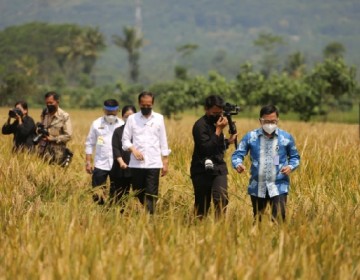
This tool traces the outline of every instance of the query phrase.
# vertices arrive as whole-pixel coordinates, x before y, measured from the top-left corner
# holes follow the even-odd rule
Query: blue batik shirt
[[[297,168],[300,163],[300,158],[293,137],[285,131],[277,128],[272,138],[266,137],[262,128],[260,128],[249,132],[244,136],[239,144],[237,149],[232,156],[232,164],[234,168],[243,163],[244,158],[250,151],[250,158],[252,163],[251,168],[251,177],[249,181],[248,192],[251,196],[265,198],[267,190],[270,197],[288,193],[289,189],[289,176],[288,176],[279,172],[283,167],[288,166],[293,170]]]

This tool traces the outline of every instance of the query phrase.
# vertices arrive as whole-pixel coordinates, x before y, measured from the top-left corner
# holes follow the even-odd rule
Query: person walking
[[[160,114],[152,111],[155,99],[154,93],[146,91],[139,93],[138,100],[140,111],[128,117],[126,124],[124,128],[122,140],[123,150],[131,152],[129,166],[131,169],[133,179],[132,184],[133,189],[137,192],[137,196],[139,200],[146,208],[149,214],[154,214],[155,210],[159,187],[159,179],[161,171],[161,176],[165,176],[168,171],[168,157],[171,151],[168,146],[166,131],[164,121],[164,117]]]
[[[227,177],[228,171],[224,158],[225,152],[231,143],[234,143],[237,134],[230,135],[229,139],[225,139],[223,131],[228,124],[228,120],[223,115],[224,101],[220,96],[214,95],[206,97],[204,107],[206,114],[196,121],[193,127],[192,131],[194,142],[194,149],[191,163],[190,172],[194,190],[195,202],[195,213],[197,217],[201,219],[208,214],[212,199],[215,207],[215,215],[217,219],[226,212],[226,208],[228,204],[228,195],[227,191],[228,185]]]
[[[38,144],[38,149],[40,156],[50,163],[55,163],[64,166],[68,164],[69,158],[73,155],[66,146],[72,137],[72,127],[70,115],[59,107],[60,101],[60,96],[54,91],[50,91],[45,94],[45,102],[46,106],[41,115],[41,122],[37,128],[37,134],[41,137]]]
[[[113,159],[113,165],[110,174],[112,181],[110,185],[110,191],[109,196],[111,204],[121,204],[124,208],[124,196],[129,194],[131,183],[132,176],[130,168],[128,167],[130,159],[130,152],[122,150],[122,137],[125,124],[115,129],[112,139]],[[136,108],[131,105],[127,105],[122,108],[122,120],[126,123],[128,117],[136,112]]]
[[[112,140],[113,134],[116,129],[124,124],[123,120],[117,117],[119,109],[119,103],[114,99],[109,99],[104,101],[103,109],[104,115],[98,118],[92,122],[90,129],[85,142],[85,154],[86,159],[85,168],[87,173],[92,175],[92,186],[95,191],[93,194],[93,200],[100,205],[105,204],[105,196],[106,182],[109,177],[112,182],[111,174],[110,172],[113,165],[113,159]],[[92,157],[95,150],[94,162],[92,162]]]
[[[237,149],[232,156],[232,166],[239,173],[243,173],[246,169],[243,163],[245,157],[249,152],[252,163],[251,166],[251,177],[249,183],[248,190],[251,200],[254,218],[260,221],[268,202],[271,206],[271,215],[273,221],[280,220],[284,221],[286,216],[286,209],[287,197],[289,190],[289,175],[300,165],[300,157],[293,138],[291,134],[277,127],[279,120],[279,111],[274,105],[268,105],[261,108],[259,120],[261,127],[247,133],[240,142]]]

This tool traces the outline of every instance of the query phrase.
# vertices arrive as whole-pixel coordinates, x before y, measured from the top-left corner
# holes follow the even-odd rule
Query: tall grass
[[[190,131],[196,117],[184,116],[181,121],[166,121],[169,143],[172,150],[169,174],[161,179],[157,215],[151,216],[147,215],[134,197],[129,198],[125,213],[121,214],[118,208],[101,207],[92,203],[90,188],[90,177],[85,173],[83,144],[91,122],[102,111],[70,111],[74,128],[74,138],[69,146],[76,154],[67,171],[57,166],[45,164],[34,155],[11,153],[11,137],[1,136],[0,155],[0,279],[360,279],[360,163],[358,126],[341,124],[308,124],[282,121],[280,126],[293,134],[302,157],[301,167],[291,175],[291,189],[288,202],[286,224],[276,226],[267,218],[258,226],[253,226],[250,200],[246,192],[248,178],[246,174],[239,175],[229,167],[229,183],[230,203],[226,218],[216,222],[212,215],[200,222],[193,218],[193,194],[189,171],[193,143]],[[257,120],[237,119],[239,135],[258,126]],[[228,162],[234,148],[230,147],[226,157]],[[32,115],[36,118],[40,113],[34,110]],[[0,109],[0,117],[7,113]]]

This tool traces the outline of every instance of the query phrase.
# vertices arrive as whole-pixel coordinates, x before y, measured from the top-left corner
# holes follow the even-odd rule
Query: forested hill
[[[141,5],[143,32],[146,42],[141,58],[142,77],[145,80],[169,78],[176,60],[176,47],[190,43],[200,46],[194,53],[191,65],[195,72],[205,73],[214,66],[210,63],[220,55],[225,59],[226,66],[224,71],[228,74],[237,72],[240,64],[249,59],[256,61],[260,52],[252,44],[261,31],[282,36],[286,45],[283,50],[283,56],[301,50],[307,57],[308,64],[321,59],[321,53],[326,44],[336,41],[342,43],[346,50],[345,59],[359,68],[360,60],[357,49],[360,44],[360,2],[356,0],[224,0],[142,0]],[[121,35],[123,26],[135,24],[135,1],[110,0],[0,0],[0,28],[36,21],[59,23],[76,23],[82,25],[98,26],[107,36],[108,48],[97,68],[104,76],[112,74],[114,69],[122,69],[126,72],[126,56],[124,51],[113,46],[110,39],[113,34]]]

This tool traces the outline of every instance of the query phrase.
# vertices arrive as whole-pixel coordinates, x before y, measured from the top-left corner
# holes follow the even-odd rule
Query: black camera
[[[45,136],[49,136],[49,132],[48,131],[43,124],[39,123],[38,125],[37,123],[37,137],[36,135],[33,139],[33,142],[35,145],[39,143],[42,137],[43,138]]]
[[[236,115],[240,112],[240,108],[239,106],[228,103],[225,103],[224,107],[223,108],[223,113],[226,118],[227,118],[229,126],[229,133],[232,134],[232,135],[237,133],[237,129],[235,124],[236,123],[232,121],[232,115]],[[234,146],[235,144],[235,149],[237,149],[237,141],[235,138]]]
[[[73,152],[71,151],[67,148],[65,148],[62,160],[61,159],[60,166],[63,167],[68,167],[68,165],[69,165],[71,161],[73,156]]]
[[[225,106],[223,107],[224,115],[228,120],[229,126],[229,133],[232,134],[236,134],[237,132],[237,130],[235,124],[232,120],[231,116],[233,115],[237,115],[239,113],[240,109],[240,107],[239,106],[228,103],[225,103]]]
[[[21,118],[23,115],[23,114],[21,110],[17,108],[14,108],[10,109],[8,114],[10,118],[16,118],[16,115],[19,115]]]

